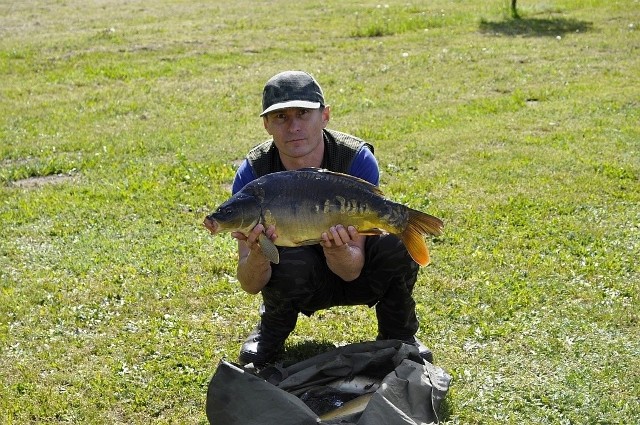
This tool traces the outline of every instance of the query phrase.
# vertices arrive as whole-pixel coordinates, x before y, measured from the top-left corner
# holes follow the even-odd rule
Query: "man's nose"
[[[289,127],[289,131],[292,132],[296,132],[300,130],[301,126],[301,121],[298,117],[294,117],[290,119]]]

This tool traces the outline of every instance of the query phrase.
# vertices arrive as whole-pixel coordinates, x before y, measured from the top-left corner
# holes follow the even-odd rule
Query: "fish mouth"
[[[212,234],[216,234],[217,233],[219,229],[219,225],[217,221],[208,217],[206,217],[203,223],[203,224]]]

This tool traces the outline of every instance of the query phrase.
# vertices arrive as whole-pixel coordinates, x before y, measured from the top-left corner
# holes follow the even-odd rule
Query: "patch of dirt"
[[[12,182],[11,185],[15,187],[25,188],[27,189],[39,187],[47,185],[51,185],[60,184],[65,182],[70,181],[74,178],[72,175],[66,174],[58,174],[54,175],[32,177]]]

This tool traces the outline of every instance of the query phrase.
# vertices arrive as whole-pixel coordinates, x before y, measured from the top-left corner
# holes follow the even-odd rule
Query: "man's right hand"
[[[242,288],[247,292],[252,294],[256,294],[266,285],[270,278],[271,274],[271,264],[263,253],[258,241],[260,235],[264,233],[271,241],[275,241],[277,237],[275,226],[271,225],[267,226],[266,231],[262,224],[258,224],[246,235],[240,232],[232,232],[231,235],[238,240],[239,259],[237,270],[237,276]]]
[[[274,225],[268,225],[265,231],[264,225],[259,223],[246,235],[241,232],[232,232],[230,235],[240,241],[244,241],[248,248],[252,251],[260,250],[258,240],[261,234],[264,233],[271,241],[275,241],[277,238],[276,230]]]

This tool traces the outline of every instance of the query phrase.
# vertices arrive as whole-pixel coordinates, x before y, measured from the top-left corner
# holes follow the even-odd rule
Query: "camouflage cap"
[[[273,111],[288,108],[300,108],[317,109],[324,105],[323,91],[317,81],[308,73],[301,71],[286,71],[278,74],[269,79],[264,88],[263,93],[263,112],[259,115],[262,116]]]

